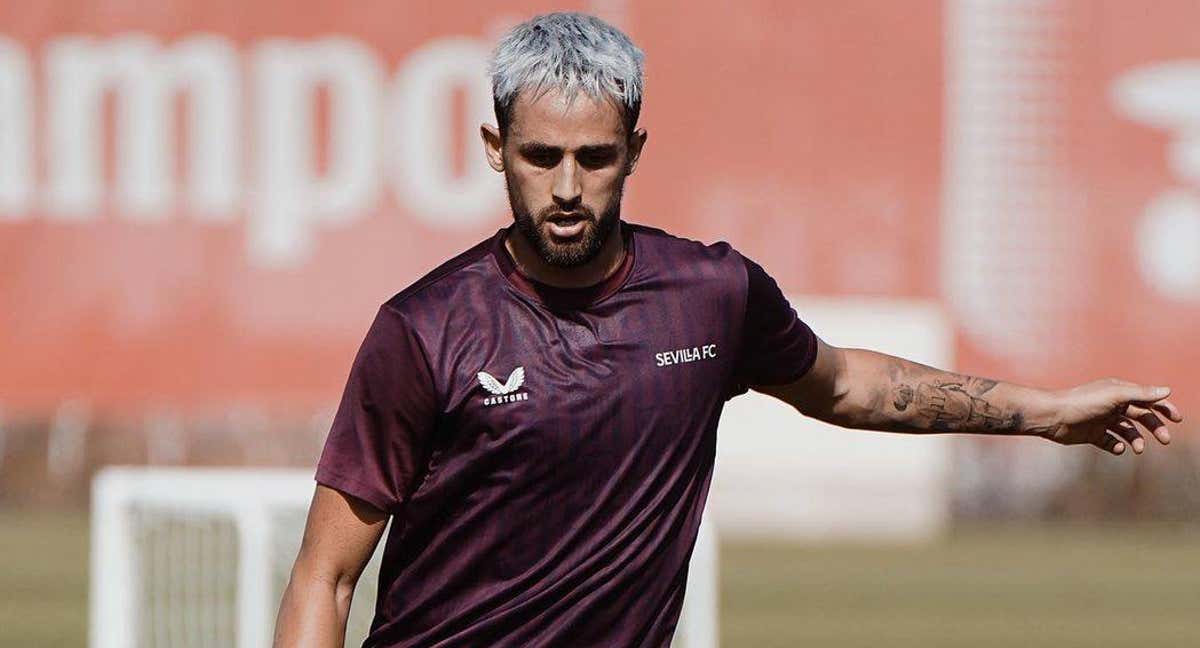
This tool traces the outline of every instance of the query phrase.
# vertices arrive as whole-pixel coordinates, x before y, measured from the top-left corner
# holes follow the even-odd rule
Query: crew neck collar
[[[618,268],[601,281],[586,287],[566,288],[551,286],[527,276],[518,269],[505,244],[506,235],[515,230],[515,224],[498,230],[492,241],[491,250],[501,274],[512,286],[522,293],[552,309],[579,309],[597,303],[619,290],[631,272],[634,262],[634,239],[631,227],[622,220],[619,225],[624,241],[625,256]]]

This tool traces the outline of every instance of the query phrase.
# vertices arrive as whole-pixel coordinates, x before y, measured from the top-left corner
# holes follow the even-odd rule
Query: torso
[[[686,571],[712,473],[717,421],[729,391],[745,305],[745,281],[740,256],[725,244],[707,246],[641,226],[625,224],[631,231],[631,265],[617,283],[589,296],[589,304],[565,308],[511,277],[511,260],[500,253],[503,230],[392,300],[405,313],[425,351],[441,407],[429,465],[388,538],[378,620],[370,641],[382,645],[666,645],[677,620]]]

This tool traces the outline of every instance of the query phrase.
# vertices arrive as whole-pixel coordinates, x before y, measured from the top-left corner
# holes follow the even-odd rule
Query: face
[[[582,266],[595,258],[611,234],[619,218],[624,180],[633,170],[646,133],[640,129],[627,138],[620,108],[613,101],[597,100],[582,92],[570,98],[552,90],[534,98],[523,92],[516,101],[507,134],[502,142],[495,127],[485,126],[483,134],[491,166],[504,172],[509,199],[517,229],[548,265],[567,268]]]

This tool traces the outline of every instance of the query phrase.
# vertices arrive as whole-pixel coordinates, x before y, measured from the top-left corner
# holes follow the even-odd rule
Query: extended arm
[[[989,379],[960,375],[873,351],[831,346],[818,339],[818,354],[811,370],[794,383],[776,386],[754,386],[755,390],[780,398],[805,414],[843,427],[901,432],[956,432],[1039,436],[1065,444],[1090,443],[1116,454],[1123,452],[1125,440],[1140,454],[1146,444],[1135,422],[1165,444],[1170,438],[1161,416],[1178,423],[1182,418],[1177,408],[1166,400],[1170,390],[1107,379],[1060,391],[1047,391]]]
[[[275,648],[341,648],[344,644],[345,630],[354,588],[386,525],[387,514],[366,503],[318,483],[308,516],[303,541],[282,600],[277,621],[274,642]]]

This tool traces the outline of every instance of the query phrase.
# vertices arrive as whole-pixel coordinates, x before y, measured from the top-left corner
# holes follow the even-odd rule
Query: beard
[[[506,172],[505,180],[512,213],[517,229],[537,252],[541,259],[549,265],[562,268],[572,268],[582,266],[596,258],[619,220],[623,183],[618,187],[613,197],[597,218],[593,211],[581,203],[568,213],[584,218],[583,231],[571,240],[561,240],[548,231],[548,218],[568,211],[554,205],[544,208],[535,216],[525,204]]]

